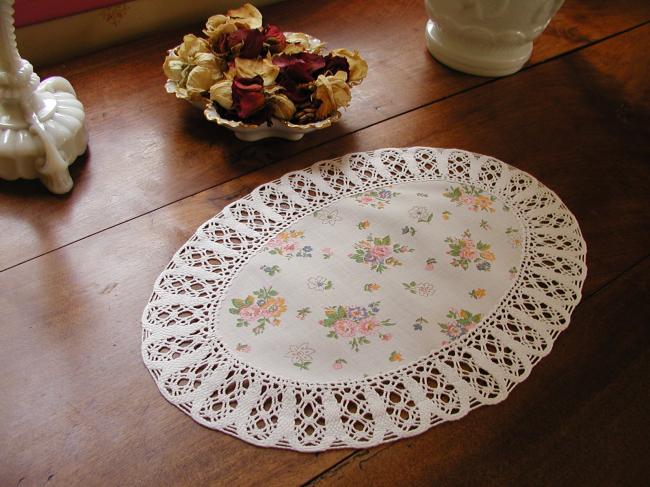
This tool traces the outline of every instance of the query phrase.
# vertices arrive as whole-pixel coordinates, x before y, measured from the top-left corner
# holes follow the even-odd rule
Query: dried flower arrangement
[[[208,19],[204,30],[205,38],[189,34],[184,37],[182,44],[169,51],[163,66],[164,71],[168,78],[167,89],[178,97],[204,107],[207,118],[230,128],[269,126],[276,123],[289,127],[302,127],[321,128],[329,125],[340,117],[339,109],[348,106],[351,99],[351,88],[361,82],[367,74],[367,64],[357,51],[336,49],[326,52],[322,42],[304,33],[284,33],[275,25],[263,25],[261,13],[251,4],[246,4],[240,8],[228,11],[226,15],[214,15]]]

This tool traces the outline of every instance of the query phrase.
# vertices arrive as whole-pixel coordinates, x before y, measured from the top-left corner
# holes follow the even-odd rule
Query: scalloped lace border
[[[157,280],[143,315],[142,357],[163,396],[202,425],[231,434],[256,445],[314,451],[336,448],[364,448],[420,433],[441,422],[461,418],[473,408],[502,401],[516,384],[526,379],[535,363],[550,351],[559,333],[568,326],[571,314],[580,299],[586,272],[586,245],[576,220],[557,195],[530,175],[493,158],[456,149],[415,147],[404,149],[393,148],[349,154],[337,159],[318,162],[309,168],[285,174],[279,179],[262,185],[203,224],[179,250]],[[472,184],[499,197],[515,213],[525,231],[522,266],[516,280],[493,311],[472,332],[433,353],[399,369],[360,380],[319,383],[294,381],[273,375],[239,361],[221,344],[213,318],[228,287],[243,266],[268,240],[300,218],[345,197],[387,185],[411,181],[441,181]]]

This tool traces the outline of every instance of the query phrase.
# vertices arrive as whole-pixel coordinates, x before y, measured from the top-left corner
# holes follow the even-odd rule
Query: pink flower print
[[[358,202],[362,203],[363,204],[369,204],[373,202],[374,202],[374,198],[371,196],[366,195],[362,195],[362,196],[358,198]]]
[[[255,321],[260,315],[262,310],[259,306],[254,304],[247,307],[241,309],[239,312],[240,317],[246,321],[251,322]]]
[[[460,312],[455,308],[451,308],[446,317],[451,319],[446,323],[438,323],[443,334],[447,335],[452,341],[468,333],[472,330],[477,327],[482,317],[481,313],[475,314],[465,309],[461,309]]]
[[[295,242],[288,242],[281,245],[283,253],[289,253],[293,252],[296,248],[296,246]]]
[[[326,337],[338,339],[342,337],[346,337],[350,339],[348,343],[354,352],[358,352],[361,346],[366,345],[371,343],[370,336],[378,334],[380,339],[387,340],[382,333],[378,333],[380,328],[397,325],[389,319],[384,319],[380,321],[376,316],[379,312],[379,306],[380,302],[376,301],[368,304],[367,306],[345,306],[341,305],[325,307],[325,313],[326,317],[321,324],[329,329]]]
[[[386,341],[390,341],[392,338],[392,334],[388,333],[386,334],[380,334],[380,336],[381,340]]]
[[[464,326],[464,330],[466,333],[476,328],[477,324],[475,323],[471,323]]]
[[[491,267],[491,261],[495,261],[496,257],[490,249],[491,245],[479,240],[477,244],[472,240],[470,230],[465,230],[461,237],[449,237],[444,240],[449,245],[449,249],[446,253],[453,257],[450,264],[455,267],[459,267],[466,272],[473,263],[479,271],[489,271]]]
[[[447,327],[447,334],[451,337],[457,337],[461,335],[461,329],[454,323],[449,323]]]
[[[385,245],[376,245],[371,248],[370,252],[373,257],[380,259],[387,257],[392,253],[392,249],[389,246]],[[406,246],[405,249],[409,249]]]
[[[368,317],[359,322],[358,329],[361,335],[366,336],[373,334],[376,330],[380,326],[376,319],[371,317]]]
[[[463,259],[472,260],[476,257],[476,253],[474,249],[471,247],[464,246],[460,251],[460,252],[459,256]]]
[[[340,370],[342,369],[344,364],[348,364],[346,360],[342,358],[337,358],[332,365],[332,368],[336,370]]]
[[[332,249],[328,247],[324,248],[322,248],[321,251],[322,256],[324,259],[328,259],[332,257],[333,253],[334,253]]]
[[[263,307],[265,308],[259,308],[259,314],[264,318],[271,318],[273,315],[272,310],[267,307]]]
[[[470,195],[466,194],[462,194],[462,196],[460,196],[459,201],[462,205],[470,206],[474,205],[474,197]]]
[[[270,248],[275,248],[282,247],[283,243],[283,241],[280,237],[276,236],[271,239],[267,242],[266,246]]]
[[[359,204],[368,206],[373,207],[377,209],[381,209],[390,203],[391,199],[399,194],[390,190],[390,189],[385,188],[378,190],[371,190],[364,193],[360,194],[355,197],[356,200]]]
[[[483,190],[470,185],[461,184],[460,186],[451,187],[442,195],[448,198],[458,206],[466,206],[468,210],[475,212],[484,211],[492,213],[496,210],[491,205],[496,201],[496,197],[489,195],[483,194]]]
[[[312,257],[311,253],[312,249],[310,246],[301,247],[300,243],[300,239],[304,239],[304,231],[284,231],[279,234],[268,241],[265,247],[271,255],[276,255],[288,258],[297,257]]]
[[[466,205],[470,211],[476,212],[480,209],[479,208],[477,204],[476,197],[467,195],[463,195],[460,199],[460,203]]]
[[[474,243],[471,239],[466,239],[461,241],[463,245],[460,251],[460,257],[464,259],[473,260],[476,258],[476,249]]]
[[[351,320],[347,319],[339,319],[334,325],[334,329],[337,335],[345,337],[354,337],[356,333],[356,323]]]
[[[280,297],[277,291],[270,287],[266,288],[264,287],[243,298],[235,298],[231,300],[232,306],[229,310],[230,313],[237,316],[235,325],[237,328],[242,327],[246,327],[255,322],[258,324],[253,329],[253,334],[258,335],[264,332],[266,325],[271,324],[275,326],[280,326],[280,316],[287,311],[287,307],[284,298]]]

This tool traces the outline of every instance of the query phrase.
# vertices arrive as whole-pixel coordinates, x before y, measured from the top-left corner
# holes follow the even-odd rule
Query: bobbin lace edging
[[[319,163],[260,186],[202,225],[174,256],[155,284],[153,293],[143,313],[143,359],[164,397],[204,426],[226,432],[256,445],[314,451],[336,448],[363,448],[421,433],[437,423],[460,418],[477,406],[501,402],[515,385],[525,379],[538,359],[549,353],[558,334],[569,325],[570,315],[580,298],[586,271],[586,246],[575,219],[557,195],[528,174],[495,159],[461,150],[418,147],[403,149],[386,149],[352,154]],[[492,312],[470,333],[431,354],[401,368],[359,380],[320,383],[291,381],[243,363],[231,354],[221,341],[215,318],[230,284],[252,256],[272,237],[301,218],[344,197],[393,184],[412,181],[447,181],[473,185],[500,198],[515,213],[524,231],[523,259],[517,278]]]

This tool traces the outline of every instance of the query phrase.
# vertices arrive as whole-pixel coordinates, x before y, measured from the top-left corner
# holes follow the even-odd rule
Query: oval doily
[[[321,162],[256,188],[251,194],[235,202],[205,224],[184,244],[158,279],[143,315],[143,358],[164,397],[200,423],[258,445],[313,451],[335,448],[366,447],[423,432],[437,423],[460,418],[479,405],[497,403],[530,374],[533,365],[550,351],[557,336],[569,323],[570,315],[579,300],[586,273],[586,245],[574,217],[556,195],[530,175],[493,158],[459,150],[418,147],[349,154],[341,158]],[[393,351],[390,368],[373,370],[367,375],[334,375],[322,371],[314,376],[300,375],[304,370],[319,368],[313,360],[314,350],[305,342],[291,348],[288,371],[246,358],[250,345],[237,342],[240,335],[227,336],[219,321],[241,319],[236,326],[256,337],[268,337],[274,324],[279,331],[281,315],[287,306],[263,284],[254,296],[237,292],[238,280],[261,254],[296,253],[301,250],[277,243],[288,235],[298,235],[294,226],[310,215],[331,217],[333,205],[361,195],[375,195],[391,186],[397,190],[413,182],[449,185],[447,197],[472,206],[476,200],[463,198],[463,191],[474,191],[504,205],[517,223],[506,230],[517,234],[518,265],[502,296],[483,313],[447,309],[452,324],[436,323],[452,338],[422,355],[404,360]],[[458,236],[445,239],[452,267],[474,266],[487,271],[494,256],[484,242],[474,243],[482,253],[480,259],[471,253],[458,256]],[[362,309],[367,321],[346,320],[350,327],[364,327],[363,338],[391,340],[390,334],[377,334],[379,306],[372,302]],[[398,281],[396,285],[421,298],[432,295],[435,289],[426,283]],[[343,327],[328,337],[358,347],[354,333]],[[410,215],[418,223],[433,218],[414,204]],[[308,284],[313,291],[327,288],[327,279],[312,279]],[[358,265],[374,266],[378,261],[356,256],[348,255]],[[409,246],[387,241],[395,252],[409,252]],[[348,313],[353,308],[333,307],[325,313]],[[261,265],[261,275],[276,273],[272,266]],[[402,241],[416,228],[404,224]],[[332,326],[326,314],[319,324]],[[366,230],[366,222],[359,222],[359,230]],[[457,324],[471,323],[459,331]]]

